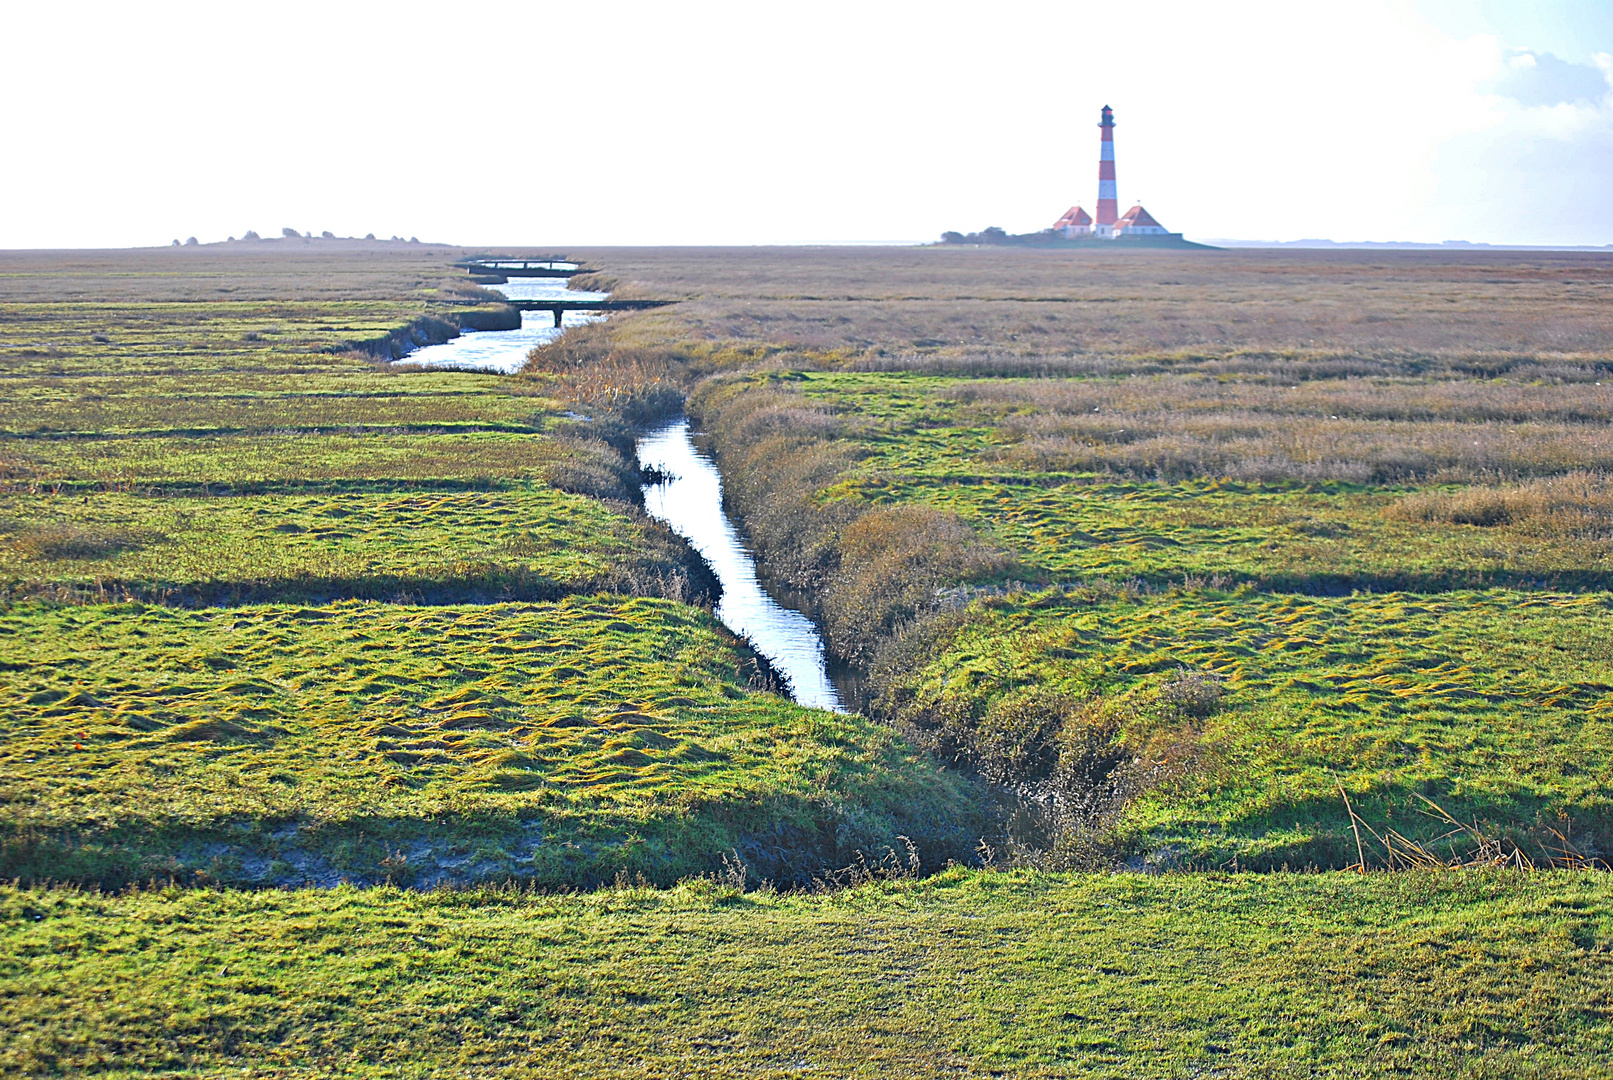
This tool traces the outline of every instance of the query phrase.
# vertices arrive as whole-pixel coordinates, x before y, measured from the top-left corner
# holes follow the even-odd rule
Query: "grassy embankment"
[[[869,708],[948,760],[1069,808],[1060,821],[1083,836],[1069,858],[1137,857],[1196,865],[1350,865],[1358,855],[1340,783],[1372,825],[1427,842],[1450,829],[1418,796],[1547,862],[1567,832],[1590,854],[1612,851],[1613,509],[1613,363],[1604,293],[1613,262],[1585,256],[1423,258],[1225,254],[1097,256],[930,251],[890,253],[723,253],[732,260],[632,252],[612,265],[636,287],[690,297],[674,314],[598,330],[593,359],[579,338],[570,352],[604,371],[655,356],[695,386],[691,409],[709,434],[737,506],[772,577],[808,595],[838,652],[869,677]],[[1368,833],[1369,863],[1387,857]]]
[[[827,718],[752,689],[764,681],[753,656],[694,604],[711,595],[711,575],[676,537],[641,513],[629,431],[618,423],[574,423],[551,385],[487,374],[382,368],[366,354],[415,329],[498,313],[449,266],[453,252],[401,250],[334,253],[244,245],[235,250],[6,257],[0,282],[0,581],[4,648],[0,876],[116,885],[157,876],[231,883],[435,882],[524,877],[556,886],[593,884],[624,871],[664,884],[720,866],[723,853],[739,848],[762,874],[796,879],[915,837],[931,861],[966,855],[976,835],[966,790],[867,720]]]

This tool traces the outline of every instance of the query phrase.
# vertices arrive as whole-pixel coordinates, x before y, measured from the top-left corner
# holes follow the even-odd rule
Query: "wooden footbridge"
[[[480,281],[497,277],[553,277],[568,278],[585,272],[558,258],[533,259],[514,257],[489,256],[455,263]],[[547,311],[552,313],[555,327],[561,327],[564,313],[568,311],[593,311],[600,312],[644,310],[668,305],[675,302],[667,300],[566,299],[511,299],[503,302],[507,306],[522,311]]]
[[[595,311],[600,312],[645,310],[669,305],[676,302],[668,300],[599,300],[583,299],[545,300],[508,300],[503,302],[508,306],[522,311],[548,311],[552,313],[555,327],[561,327],[563,314],[567,311]]]
[[[568,278],[587,272],[572,265],[563,266],[559,265],[563,260],[549,259],[535,260],[508,258],[491,258],[487,259],[466,261],[454,264],[476,277],[535,277]]]

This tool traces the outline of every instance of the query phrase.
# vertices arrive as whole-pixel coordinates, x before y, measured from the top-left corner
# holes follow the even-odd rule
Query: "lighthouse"
[[[1169,232],[1138,203],[1122,216],[1118,211],[1113,133],[1115,124],[1112,109],[1106,105],[1101,109],[1100,134],[1099,186],[1095,220],[1078,205],[1072,207],[1047,230],[1057,240],[1086,241],[1096,238],[1114,241],[1129,241],[1145,247],[1176,246],[1183,242],[1182,234]]]
[[[1111,108],[1106,105],[1102,108],[1100,124],[1101,137],[1100,142],[1099,185],[1097,208],[1093,234],[1100,237],[1113,238],[1118,215],[1113,137],[1114,120]]]

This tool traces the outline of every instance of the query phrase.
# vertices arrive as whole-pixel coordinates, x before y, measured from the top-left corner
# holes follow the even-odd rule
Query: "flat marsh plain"
[[[1613,258],[1593,255],[812,249],[570,250],[619,295],[679,299],[678,306],[574,331],[517,377],[387,366],[374,358],[501,313],[441,246],[287,241],[142,253],[0,253],[0,878],[0,1069],[19,1075],[424,1075],[1603,1076],[1613,1067],[1613,891],[1605,869],[1613,834]],[[859,681],[864,716],[806,710],[769,691],[764,665],[710,615],[710,575],[638,506],[631,423],[686,395],[768,579],[798,595]]]

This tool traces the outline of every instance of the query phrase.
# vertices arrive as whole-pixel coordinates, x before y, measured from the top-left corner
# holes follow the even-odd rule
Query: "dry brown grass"
[[[1079,371],[1114,364],[1117,358],[1236,365],[1263,351],[1282,355],[1253,359],[1256,363],[1344,361],[1360,374],[1437,367],[1501,373],[1521,364],[1535,376],[1593,381],[1613,371],[1613,307],[1606,302],[1613,283],[1613,257],[1594,253],[1494,252],[1092,252],[967,249],[754,249],[605,249],[575,253],[610,268],[624,292],[682,299],[675,314],[690,338],[771,342],[796,347],[843,351],[842,360],[859,366],[960,371]]]
[[[388,300],[417,293],[423,285],[439,290],[444,297],[489,298],[462,272],[449,265],[467,252],[449,245],[300,241],[267,242],[137,250],[0,251],[0,303],[231,301],[264,298],[298,301]]]
[[[627,346],[616,343],[603,323],[576,328],[550,343],[531,350],[523,370],[527,375],[554,375],[552,394],[586,409],[611,413],[630,423],[644,423],[675,413],[682,405],[689,373],[672,352],[662,349]]]
[[[1579,472],[1508,487],[1472,487],[1452,493],[1424,492],[1406,497],[1391,506],[1389,513],[1406,520],[1470,525],[1483,527],[1512,526],[1543,537],[1597,540],[1613,539],[1613,481],[1606,475]]]
[[[1188,419],[1157,412],[1102,422],[1033,418],[1019,426],[1043,430],[994,454],[1001,463],[1038,472],[1101,472],[1143,479],[1223,478],[1259,482],[1281,481],[1370,483],[1445,482],[1550,475],[1576,469],[1613,470],[1613,429],[1553,424],[1508,425],[1402,424],[1350,421],[1307,422],[1240,413]]]
[[[1180,416],[1233,412],[1260,413],[1320,420],[1371,420],[1485,422],[1613,422],[1613,379],[1605,386],[1562,385],[1466,380],[1419,381],[1403,378],[1348,378],[1286,383],[1275,378],[1254,376],[1234,380],[1202,377],[1001,381],[971,381],[946,391],[945,397],[963,404],[981,406],[984,415],[1013,409],[1055,414],[1168,412]]]
[[[1488,381],[1436,382],[1350,379],[1291,384],[1181,376],[1156,376],[1109,380],[972,381],[946,391],[960,406],[957,421],[994,427],[1006,444],[994,454],[999,462],[1038,472],[1097,472],[1149,479],[1216,477],[1253,481],[1438,482],[1507,479],[1613,468],[1613,387],[1530,385]]]
[[[871,508],[839,531],[836,544],[838,565],[821,600],[831,644],[841,657],[866,664],[897,626],[934,606],[937,589],[954,582],[994,578],[1006,572],[1012,561],[1003,553],[986,544],[956,517],[922,505]]]

